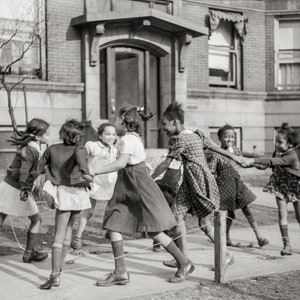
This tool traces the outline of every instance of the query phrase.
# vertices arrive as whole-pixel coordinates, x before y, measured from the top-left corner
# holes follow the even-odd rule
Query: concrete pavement
[[[47,291],[39,290],[38,286],[45,281],[50,272],[51,264],[50,256],[45,262],[40,263],[24,264],[21,260],[21,255],[5,256],[0,258],[0,288],[1,300],[20,299],[42,300],[55,299],[70,299],[74,300],[85,299],[130,299],[136,296],[148,295],[154,293],[158,293],[174,289],[197,286],[201,281],[214,280],[214,274],[211,270],[214,260],[214,253],[213,246],[201,232],[195,232],[188,234],[188,241],[190,257],[195,264],[196,269],[186,281],[180,284],[167,283],[167,279],[173,275],[176,270],[162,266],[162,261],[171,258],[167,252],[155,253],[151,251],[152,241],[147,239],[125,241],[125,250],[130,254],[126,259],[131,278],[130,284],[123,286],[117,286],[104,288],[95,286],[95,281],[113,270],[113,258],[110,245],[104,245],[89,247],[85,250],[92,250],[94,254],[89,254],[83,258],[68,254],[66,261],[75,260],[74,264],[66,264],[62,279],[61,286]],[[277,225],[261,227],[261,230],[270,241],[269,245],[262,249],[256,248],[229,248],[235,258],[235,264],[228,268],[226,275],[228,281],[243,278],[293,270],[300,270],[300,232],[298,224],[290,224],[289,229],[294,255],[282,258],[279,253],[282,247],[279,231]],[[252,241],[256,244],[255,237],[250,228],[232,230],[232,239],[245,245]]]
[[[211,270],[214,262],[214,250],[213,246],[199,229],[197,229],[188,233],[188,244],[190,256],[196,267],[194,273],[184,282],[180,284],[174,284],[168,283],[167,279],[173,275],[176,270],[164,266],[161,261],[172,258],[165,252],[156,253],[152,252],[152,241],[148,239],[130,240],[125,241],[125,250],[128,254],[126,259],[131,278],[130,284],[123,286],[116,286],[104,288],[95,286],[96,279],[102,278],[114,269],[114,263],[110,244],[89,246],[84,249],[89,253],[84,258],[68,254],[66,261],[74,260],[74,264],[66,264],[62,277],[61,286],[44,292],[37,287],[46,280],[50,273],[51,265],[51,256],[44,262],[39,263],[25,264],[21,261],[21,255],[4,256],[0,257],[0,290],[1,300],[29,299],[33,300],[64,299],[68,300],[97,299],[111,300],[116,299],[130,299],[134,297],[164,292],[170,290],[197,286],[201,281],[214,280],[214,274]],[[257,247],[228,248],[235,258],[235,264],[229,267],[226,273],[226,280],[230,281],[244,278],[294,270],[300,270],[300,233],[299,224],[289,224],[289,232],[294,254],[288,257],[281,257],[279,253],[282,248],[281,238],[277,224],[270,226],[264,226],[260,227],[261,232],[269,239],[270,244],[262,249]],[[249,228],[233,228],[231,232],[232,240],[246,246],[251,242],[257,245],[253,231]],[[262,192],[260,188],[251,188],[258,195],[255,204],[276,207],[274,197]]]

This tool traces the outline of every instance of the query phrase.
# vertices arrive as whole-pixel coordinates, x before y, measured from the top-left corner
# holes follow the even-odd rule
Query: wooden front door
[[[146,122],[143,127],[143,137],[146,148],[157,148],[161,146],[159,123],[160,114],[159,107],[159,73],[158,68],[159,58],[155,56],[148,51],[129,47],[109,47],[100,51],[100,95],[101,117],[113,123],[120,108],[126,105],[134,105],[144,107],[146,113],[155,112],[154,118]]]

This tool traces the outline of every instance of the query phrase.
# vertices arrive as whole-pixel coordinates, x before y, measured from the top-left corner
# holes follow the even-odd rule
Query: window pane
[[[219,25],[215,31],[213,31],[209,39],[209,45],[213,45],[226,47],[227,48],[234,47],[233,27],[233,23],[231,22],[226,22],[222,20],[221,19]]]
[[[290,21],[280,21],[279,26],[279,48],[280,50],[289,49],[300,49],[300,20],[294,20]]]
[[[209,66],[209,81],[210,85],[219,86],[225,86],[236,87],[236,83],[237,61],[237,49],[235,49],[235,37],[234,26],[233,22],[231,22],[220,20],[219,25],[216,30],[212,32],[211,36],[209,39],[209,58],[208,62]]]
[[[289,89],[294,90],[300,88],[300,20],[286,20],[282,21],[279,21],[279,36],[278,71],[278,84],[277,88],[280,90],[285,90]]]

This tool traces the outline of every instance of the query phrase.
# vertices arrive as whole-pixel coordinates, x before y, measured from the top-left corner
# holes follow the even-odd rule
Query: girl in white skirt
[[[101,167],[116,160],[117,152],[117,148],[115,147],[116,141],[116,130],[113,124],[107,123],[102,123],[98,129],[98,141],[88,141],[85,146],[89,155],[88,158],[88,168],[92,174],[94,169],[101,169]],[[97,200],[98,201],[110,200],[112,196],[117,177],[117,172],[111,172],[113,173],[102,174],[94,177],[93,184],[90,194],[91,208],[81,212],[80,219],[75,235],[73,238],[71,245],[73,249],[78,250],[82,249],[82,244],[81,237],[87,223],[92,216],[94,212]]]
[[[121,139],[120,154],[116,161],[99,169],[97,173],[103,174],[118,171],[118,176],[113,195],[106,207],[103,224],[103,229],[107,230],[112,246],[115,259],[115,270],[106,278],[97,282],[98,286],[106,287],[113,285],[125,285],[130,281],[125,262],[122,233],[132,234],[136,232],[147,232],[150,236],[161,244],[176,260],[178,265],[178,269],[174,276],[169,279],[169,282],[174,283],[182,282],[188,275],[194,271],[194,266],[177,247],[170,237],[163,232],[170,229],[176,225],[176,221],[168,204],[164,196],[157,185],[150,176],[145,165],[145,150],[140,135],[142,128],[142,119],[147,120],[151,116],[145,116],[143,112],[136,107],[129,106],[121,109],[116,124],[117,129],[123,131],[124,135]]]
[[[28,263],[32,261],[41,261],[47,258],[48,254],[34,250],[36,238],[42,219],[40,215],[35,201],[32,194],[33,184],[37,176],[37,166],[41,152],[40,145],[48,143],[49,135],[49,125],[46,121],[35,118],[28,123],[25,131],[17,138],[12,137],[11,142],[19,148],[10,166],[7,171],[7,174],[4,180],[0,185],[0,228],[1,228],[7,215],[13,216],[28,217],[31,223],[28,230],[27,237],[26,249],[23,256],[23,262]]]
[[[63,266],[64,260],[69,249],[71,241],[72,229],[76,216],[81,210],[90,208],[89,191],[88,193],[89,180],[84,180],[82,175],[89,175],[87,163],[88,152],[83,145],[78,145],[81,140],[84,126],[76,120],[72,119],[63,124],[59,132],[60,137],[63,141],[63,143],[51,145],[45,152],[41,158],[38,168],[39,172],[45,169],[46,173],[46,182],[43,190],[53,197],[56,210],[55,223],[55,233],[54,242],[52,248],[52,272],[48,280],[39,287],[42,289],[51,289],[52,286],[59,286],[60,282],[60,276]]]

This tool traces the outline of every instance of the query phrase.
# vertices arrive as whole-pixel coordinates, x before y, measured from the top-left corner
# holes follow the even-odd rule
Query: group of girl
[[[31,220],[23,262],[43,261],[48,254],[34,250],[35,239],[41,220],[36,204],[31,192],[34,181],[43,171],[46,175],[46,180],[43,190],[52,200],[56,209],[55,222],[55,234],[52,249],[52,271],[48,280],[39,287],[47,290],[54,286],[59,286],[64,260],[71,244],[78,249],[82,247],[81,236],[87,222],[93,214],[97,200],[109,200],[105,212],[103,224],[112,245],[115,264],[115,270],[104,279],[99,279],[96,284],[100,286],[123,285],[129,283],[130,279],[125,262],[122,233],[146,232],[155,242],[160,244],[173,256],[173,260],[164,264],[178,268],[174,276],[168,280],[172,283],[182,282],[195,268],[187,253],[185,219],[188,212],[199,217],[199,225],[213,242],[214,238],[209,216],[216,209],[228,210],[231,221],[227,223],[227,244],[232,245],[229,232],[235,209],[241,208],[255,233],[260,247],[268,244],[268,240],[262,237],[248,205],[256,198],[242,182],[235,168],[234,161],[246,167],[264,165],[275,168],[269,185],[276,193],[276,198],[279,209],[280,225],[284,243],[283,255],[288,255],[292,253],[287,234],[286,201],[293,201],[297,220],[300,224],[299,209],[299,184],[300,170],[297,134],[284,126],[278,131],[276,142],[276,157],[247,159],[239,156],[234,144],[234,127],[226,126],[220,129],[218,135],[221,142],[221,148],[217,146],[199,130],[193,131],[184,128],[184,112],[180,103],[172,102],[165,111],[162,120],[162,127],[169,137],[169,151],[167,157],[156,169],[151,178],[145,164],[145,151],[141,137],[142,123],[150,118],[141,109],[131,106],[124,107],[120,110],[115,124],[103,124],[98,129],[99,141],[87,142],[85,146],[80,144],[84,128],[83,124],[73,119],[62,125],[59,133],[62,143],[49,146],[41,156],[40,145],[48,142],[49,124],[41,119],[34,119],[27,124],[27,128],[20,138],[13,138],[14,143],[20,147],[0,187],[0,227],[7,215],[28,216]],[[183,173],[182,182],[178,191],[168,203],[161,190],[153,179],[166,170],[174,159],[183,163]],[[82,210],[79,224],[72,242],[73,224]],[[175,242],[165,233],[171,230],[175,236]],[[117,131],[121,137],[118,143],[118,156],[116,150]],[[228,253],[228,263],[233,263],[232,258]]]

